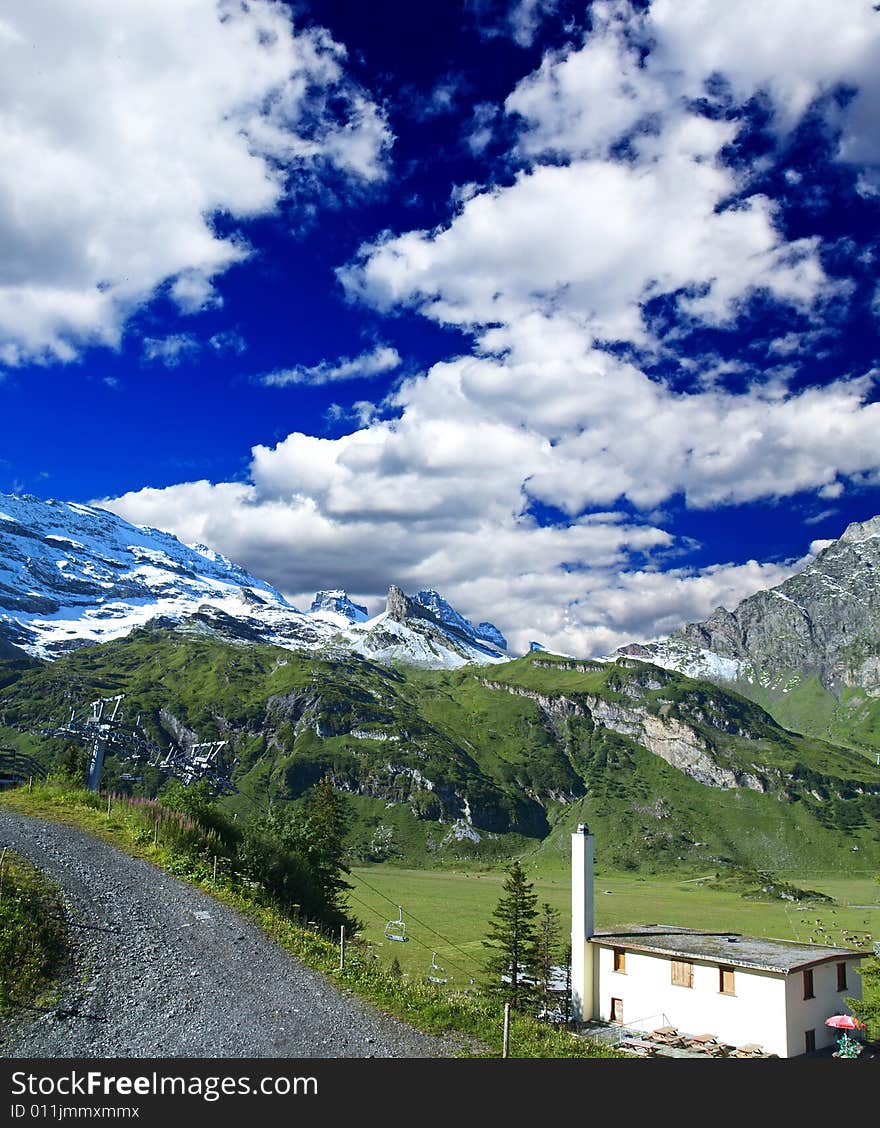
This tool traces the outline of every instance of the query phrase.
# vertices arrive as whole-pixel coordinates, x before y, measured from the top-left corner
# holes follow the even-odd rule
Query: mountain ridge
[[[789,727],[860,747],[875,745],[880,721],[880,515],[864,521],[851,523],[838,538],[825,546],[803,569],[780,584],[745,598],[731,611],[719,606],[705,621],[686,624],[664,640],[645,644],[631,643],[616,652],[695,677],[734,687],[766,708]]]
[[[469,662],[500,662],[510,659],[503,636],[490,624],[480,624],[485,636],[435,592],[419,594],[437,597],[432,601],[402,596],[402,605],[392,584],[388,603],[405,610],[395,616],[387,609],[373,617],[339,588],[318,591],[308,612],[299,610],[274,587],[205,545],[185,545],[171,534],[144,526],[134,526],[117,515],[96,507],[23,495],[0,495],[0,643],[39,659],[51,660],[78,648],[122,637],[153,619],[192,632],[203,631],[241,642],[264,642],[296,650],[354,653],[381,661],[401,660],[430,667],[449,667]]]

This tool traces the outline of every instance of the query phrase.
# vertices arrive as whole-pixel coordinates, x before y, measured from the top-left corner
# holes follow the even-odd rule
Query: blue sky
[[[536,0],[387,3],[200,0],[20,0],[0,12],[0,273],[0,489],[104,504],[126,517],[217,548],[303,603],[317,587],[341,586],[376,610],[388,585],[437,588],[474,620],[492,618],[519,648],[533,638],[570,653],[602,653],[623,642],[654,637],[784,578],[849,522],[880,513],[877,376],[880,173],[880,15],[869,0],[663,0],[582,4]]]

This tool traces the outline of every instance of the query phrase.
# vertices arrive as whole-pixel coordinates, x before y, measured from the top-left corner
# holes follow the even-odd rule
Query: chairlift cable
[[[408,911],[409,917],[418,924],[442,940],[447,945],[455,950],[469,961],[473,959],[472,955],[464,951],[455,943],[435,929],[423,922],[410,911]],[[351,876],[362,882],[365,886],[381,897],[396,908],[398,907],[397,903],[393,901],[374,887],[359,874],[351,873]]]
[[[377,920],[382,922],[383,918],[375,908],[367,904],[353,894],[349,892],[348,897],[363,907]],[[472,973],[466,970],[456,963],[447,958],[447,963],[469,979],[472,978]],[[417,936],[413,935],[410,938],[426,951],[434,953],[435,950],[424,944]]]

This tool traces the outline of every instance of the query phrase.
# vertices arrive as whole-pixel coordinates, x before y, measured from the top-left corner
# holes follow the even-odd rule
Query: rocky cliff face
[[[763,792],[768,789],[763,771],[746,771],[723,763],[709,740],[692,724],[670,714],[670,704],[661,705],[656,713],[648,708],[634,689],[632,702],[623,703],[592,694],[579,694],[575,700],[565,696],[550,696],[520,687],[483,678],[481,683],[487,688],[527,697],[535,701],[554,725],[561,718],[572,716],[587,719],[593,726],[602,726],[634,741],[678,770],[705,785],[722,788],[747,788]],[[698,714],[699,720],[747,739],[756,735],[748,727],[721,716],[722,710],[717,710],[711,720],[703,713]],[[649,680],[643,687],[649,691],[661,688],[662,682]]]
[[[719,607],[705,622],[689,624],[663,642],[623,648],[625,653],[697,676],[728,680],[757,676],[774,681],[795,674],[806,677],[815,676],[835,695],[845,687],[860,687],[872,696],[880,695],[880,516],[850,525],[839,539],[824,549],[805,569],[774,589],[754,594],[731,611]]]

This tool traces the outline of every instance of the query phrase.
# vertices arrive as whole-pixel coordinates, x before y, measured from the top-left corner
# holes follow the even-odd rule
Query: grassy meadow
[[[880,937],[880,885],[872,877],[807,877],[786,879],[798,886],[834,899],[830,902],[805,900],[799,904],[762,894],[760,884],[741,875],[717,879],[715,872],[683,877],[598,872],[596,879],[596,925],[599,930],[625,924],[664,923],[809,942],[850,946],[843,933],[860,936],[859,947],[870,949],[870,937]],[[485,954],[482,946],[491,913],[501,896],[504,868],[489,871],[405,869],[384,864],[354,868],[350,877],[352,910],[364,924],[363,935],[387,965],[396,957],[402,969],[415,976],[427,974],[433,950],[455,985],[468,984],[469,977],[478,975]],[[559,910],[564,935],[570,930],[570,890],[567,872],[551,874],[543,863],[523,860],[539,900]],[[396,905],[401,905],[409,939],[406,943],[387,941],[384,936],[384,924],[396,915]]]

